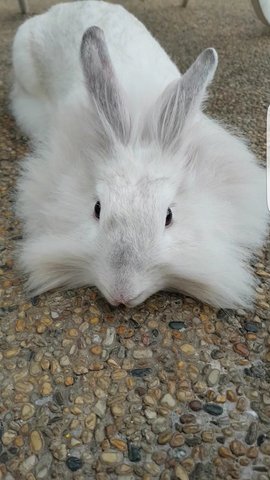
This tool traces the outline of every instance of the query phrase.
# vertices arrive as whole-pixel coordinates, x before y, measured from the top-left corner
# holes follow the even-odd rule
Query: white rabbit
[[[217,55],[214,49],[206,49],[183,76],[162,48],[141,23],[120,6],[98,1],[82,1],[56,5],[46,13],[27,20],[18,30],[13,46],[14,84],[12,95],[12,107],[18,123],[32,139],[33,153],[24,161],[18,187],[17,213],[23,221],[24,237],[20,252],[20,265],[29,278],[27,284],[30,294],[37,294],[56,287],[97,286],[112,305],[124,304],[133,307],[161,289],[176,289],[218,307],[251,306],[255,280],[248,264],[253,251],[263,243],[267,230],[266,175],[244,143],[202,113],[202,103],[217,66]]]

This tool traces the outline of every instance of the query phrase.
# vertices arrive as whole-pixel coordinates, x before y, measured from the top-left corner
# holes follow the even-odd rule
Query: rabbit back
[[[140,21],[119,5],[112,5],[105,2],[94,1],[81,1],[54,6],[44,14],[36,16],[28,20],[19,28],[14,41],[13,50],[13,61],[15,77],[12,99],[13,109],[18,121],[27,133],[33,136],[38,129],[44,135],[54,108],[58,107],[68,97],[73,94],[81,98],[85,96],[86,92],[80,60],[80,47],[82,36],[85,30],[91,26],[96,25],[103,29],[115,72],[126,94],[130,109],[136,114],[142,106],[146,108],[151,105],[168,83],[178,77],[180,73],[169,57]]]

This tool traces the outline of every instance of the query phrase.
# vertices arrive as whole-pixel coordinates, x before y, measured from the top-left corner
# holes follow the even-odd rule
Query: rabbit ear
[[[86,30],[83,36],[81,46],[81,58],[85,77],[89,91],[94,101],[98,111],[105,125],[114,136],[124,144],[128,143],[130,136],[130,118],[122,98],[120,88],[117,81],[107,47],[103,31],[98,26],[93,26]]]
[[[151,113],[151,123],[150,130],[154,135],[163,149],[174,151],[178,148],[181,132],[191,114],[195,114],[200,108],[206,92],[207,87],[213,78],[218,62],[217,52],[213,49],[207,49],[203,51],[192,65],[180,79],[172,82],[158,99]]]

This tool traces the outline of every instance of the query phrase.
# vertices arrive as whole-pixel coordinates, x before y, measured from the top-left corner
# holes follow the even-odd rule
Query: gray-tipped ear
[[[210,48],[203,51],[196,60],[181,78],[171,83],[159,98],[156,103],[152,112],[151,119],[151,129],[163,149],[167,149],[173,151],[177,149],[182,129],[192,114],[195,114],[200,108],[205,95],[207,87],[212,80],[216,70],[218,62],[217,52]]]
[[[124,103],[111,61],[103,32],[99,27],[93,26],[86,30],[83,36],[81,44],[81,57],[83,69],[89,92],[94,101],[98,111],[109,131],[113,133],[118,140],[125,144],[129,141],[130,135],[130,118]]]

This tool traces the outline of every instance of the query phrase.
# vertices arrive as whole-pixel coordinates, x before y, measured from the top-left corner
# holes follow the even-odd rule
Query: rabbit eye
[[[99,201],[97,201],[94,208],[95,217],[98,219],[100,218],[101,205]]]
[[[172,220],[172,212],[170,208],[168,208],[167,213],[165,224],[165,226],[169,226],[171,224]]]

